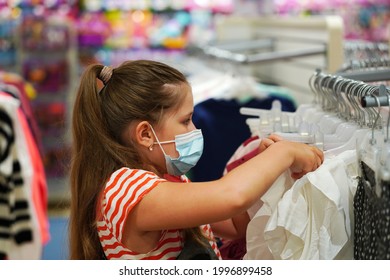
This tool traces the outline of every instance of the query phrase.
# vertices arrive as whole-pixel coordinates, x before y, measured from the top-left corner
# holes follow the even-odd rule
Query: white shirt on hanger
[[[349,150],[331,158],[326,158],[323,164],[315,171],[307,174],[289,186],[287,179],[288,174],[282,174],[266,194],[270,196],[269,202],[263,205],[271,205],[267,208],[261,208],[249,223],[247,234],[247,253],[243,259],[260,259],[268,256],[266,249],[268,249],[274,259],[353,259],[353,239],[352,235],[353,221],[353,198],[357,185],[357,162],[355,150]],[[268,219],[264,218],[269,215]]]
[[[285,171],[273,184],[268,190],[260,199],[259,203],[255,203],[252,207],[247,210],[251,218],[247,228],[246,240],[247,244],[247,253],[245,254],[243,259],[249,260],[252,259],[274,259],[274,258],[268,247],[268,243],[264,238],[264,231],[271,215],[272,215],[285,192],[292,186],[294,182],[289,171]],[[262,208],[258,208],[260,204]]]

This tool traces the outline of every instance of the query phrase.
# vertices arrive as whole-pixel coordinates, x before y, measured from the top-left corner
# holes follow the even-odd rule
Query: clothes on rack
[[[35,88],[31,84],[27,82],[19,75],[15,73],[4,71],[0,71],[0,90],[9,94],[16,98],[20,101],[22,110],[25,115],[34,139],[41,155],[43,154],[43,151],[41,138],[42,136],[31,106],[31,101],[35,98],[37,94]]]
[[[375,178],[375,172],[366,163],[360,162],[361,166],[362,174],[359,178],[356,194],[354,198],[355,229],[354,230],[355,239],[354,246],[354,258],[362,260],[372,260],[376,259],[381,260],[390,260],[390,182],[386,181],[380,181],[381,193],[379,197],[375,192],[374,186],[376,185]]]
[[[222,176],[226,163],[237,148],[247,139],[252,135],[245,123],[246,117],[239,113],[239,109],[243,106],[268,109],[271,108],[273,101],[278,100],[282,102],[282,110],[291,112],[296,110],[294,101],[290,97],[274,94],[270,94],[263,98],[253,98],[243,103],[236,99],[224,99],[210,98],[194,106],[194,111],[193,122],[197,128],[202,129],[205,143],[204,148],[204,152],[198,163],[191,171],[190,178],[194,181],[206,181],[218,179]],[[223,141],[223,148],[220,146]]]
[[[270,188],[248,212],[251,219],[248,225],[246,240],[246,253],[242,259],[389,259],[390,243],[389,227],[390,223],[388,177],[390,171],[387,153],[388,146],[382,146],[387,142],[388,134],[381,132],[380,127],[389,128],[389,122],[385,123],[381,120],[385,116],[388,121],[389,111],[381,112],[378,106],[388,106],[388,102],[380,103],[378,96],[374,98],[376,102],[371,102],[376,108],[364,108],[360,101],[367,97],[372,97],[384,90],[382,86],[364,84],[360,81],[354,81],[338,76],[323,76],[314,81],[312,88],[317,98],[315,103],[300,105],[294,113],[282,113],[277,116],[288,124],[277,128],[284,129],[282,134],[292,141],[304,141],[315,146],[319,142],[307,136],[323,135],[320,144],[324,148],[325,160],[322,166],[297,180],[292,180],[288,171],[281,175]],[[225,173],[236,167],[257,154],[256,146],[260,145],[262,132],[259,130],[260,120],[251,119],[247,123],[251,130],[252,137],[243,142],[226,164]],[[317,134],[307,135],[308,129],[302,134],[293,130],[304,124],[315,126]],[[242,110],[252,114],[264,117],[271,112],[267,110]],[[372,161],[371,168],[376,172],[369,172],[362,162],[365,156]],[[264,131],[278,133],[272,129],[276,127],[271,122]],[[381,163],[377,160],[382,153]],[[292,120],[300,122],[292,125]],[[378,184],[375,179],[382,178]],[[344,86],[337,88],[338,83]],[[388,88],[386,96],[390,96]]]
[[[47,209],[47,184],[41,154],[31,124],[28,120],[27,112],[31,112],[28,103],[22,103],[21,98],[25,92],[18,91],[8,92],[4,88],[0,93],[0,143],[2,148],[0,158],[0,196],[0,254],[2,259],[41,259],[43,247],[50,239]]]
[[[33,238],[31,217],[29,209],[30,206],[27,192],[24,189],[24,180],[21,174],[21,165],[18,158],[15,143],[15,131],[12,120],[6,111],[0,108],[2,138],[1,143],[5,148],[1,155],[0,167],[1,175],[1,198],[0,226],[1,230],[0,247],[0,259],[8,259],[11,252],[12,244],[21,244],[31,242]]]
[[[356,190],[356,177],[357,173],[356,162],[356,151],[347,151],[337,157],[329,156],[318,170],[296,181],[292,179],[288,171],[281,175],[255,205],[248,209],[248,213],[251,219],[247,229],[246,244],[246,253],[242,258],[247,259],[352,259],[353,255],[352,231],[353,211],[351,201]],[[261,141],[260,137],[252,136],[240,146],[226,165],[225,174],[258,153],[258,147]]]
[[[353,207],[351,203],[356,189],[357,181],[351,179],[357,176],[356,161],[356,153],[352,151],[347,151],[337,157],[325,160],[322,166],[314,172],[309,173],[289,186],[284,184],[280,187],[278,181],[273,187],[286,190],[277,202],[264,228],[263,237],[270,251],[275,259],[353,259],[353,238],[352,234],[353,222]],[[254,218],[248,228],[248,235],[252,234],[249,230],[263,221]],[[252,255],[256,253],[256,248],[248,247],[248,254],[245,258],[250,259]],[[288,177],[289,173],[283,176]]]

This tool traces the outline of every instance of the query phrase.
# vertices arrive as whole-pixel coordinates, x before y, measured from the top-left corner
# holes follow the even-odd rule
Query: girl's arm
[[[263,152],[233,170],[220,179],[208,182],[183,184],[179,183],[165,182],[161,183],[146,195],[129,214],[133,230],[144,232],[166,229],[173,229],[194,227],[199,225],[223,221],[246,211],[257,199],[264,194],[281,173],[290,168],[293,174],[297,178],[309,172],[314,170],[320,166],[323,160],[323,153],[316,148],[300,143],[280,141],[273,144]]]
[[[246,211],[242,213],[227,220],[222,221],[211,224],[212,229],[216,236],[227,239],[232,240],[242,238],[246,236],[246,232],[247,226],[250,220],[249,213]],[[258,149],[255,149],[247,154],[229,164],[226,168],[229,173],[232,170],[263,151],[276,142],[284,140],[282,138],[276,135],[272,134],[270,136],[261,139]]]
[[[246,236],[246,232],[247,226],[250,220],[248,213],[246,211],[242,213],[235,216],[230,219],[214,223],[211,224],[211,227],[215,236],[226,239],[231,240],[242,238]]]

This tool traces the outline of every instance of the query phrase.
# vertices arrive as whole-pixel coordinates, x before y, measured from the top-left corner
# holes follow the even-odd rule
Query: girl
[[[192,122],[193,98],[190,86],[183,74],[169,66],[158,62],[142,60],[126,62],[114,69],[96,64],[88,66],[82,76],[74,105],[72,122],[73,144],[71,174],[70,259],[161,259],[220,258],[209,223],[223,224],[215,234],[224,237],[224,231],[231,232],[231,227],[239,227],[240,219],[230,219],[238,217],[263,195],[281,173],[290,168],[293,177],[298,178],[320,166],[323,161],[323,153],[316,148],[303,144],[284,141],[277,141],[253,158],[218,180],[209,182],[191,183],[184,174],[196,164],[202,153],[203,141],[201,131],[196,129]],[[98,88],[97,77],[103,82],[103,88]]]

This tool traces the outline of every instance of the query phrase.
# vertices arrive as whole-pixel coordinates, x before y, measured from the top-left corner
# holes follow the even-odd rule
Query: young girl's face
[[[176,112],[174,112],[165,117],[163,123],[156,132],[160,142],[174,140],[176,135],[186,133],[196,129],[196,128],[192,121],[192,117],[194,109],[194,105],[192,91],[189,85],[185,84],[185,85],[180,86],[181,94],[185,94],[183,102]],[[175,143],[163,144],[164,151],[173,158],[175,158],[179,156],[175,148]]]

